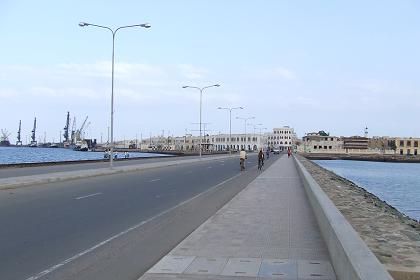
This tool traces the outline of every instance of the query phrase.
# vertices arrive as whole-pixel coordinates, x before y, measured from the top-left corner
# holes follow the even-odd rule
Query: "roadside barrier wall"
[[[295,163],[309,200],[312,207],[323,237],[327,245],[333,267],[339,280],[391,280],[393,279],[384,267],[337,208],[317,183],[298,159],[294,156]]]

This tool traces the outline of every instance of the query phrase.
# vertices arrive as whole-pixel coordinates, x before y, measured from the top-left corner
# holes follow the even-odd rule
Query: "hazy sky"
[[[334,135],[361,135],[365,126],[369,126],[369,135],[420,136],[420,1],[244,1],[169,1],[38,1],[0,0],[0,7],[0,127],[12,131],[11,142],[15,141],[18,122],[22,119],[23,139],[30,134],[34,116],[38,121],[38,136],[43,135],[46,130],[48,140],[57,139],[65,124],[66,111],[77,117],[78,127],[88,114],[90,123],[87,137],[106,138],[110,112],[112,36],[109,31],[91,27],[79,28],[78,23],[82,21],[113,27],[148,22],[153,26],[149,29],[135,28],[122,30],[117,34],[116,45],[115,92],[115,139],[131,138],[161,133],[179,135],[198,129],[199,113],[199,92],[191,89],[181,89],[183,85],[204,86],[220,82],[221,88],[210,88],[203,96],[203,119],[211,133],[227,132],[229,127],[228,111],[216,110],[218,106],[245,106],[245,110],[235,112],[233,117],[255,116],[255,123],[261,123],[269,129],[286,125],[293,126],[300,137],[307,132],[325,130]],[[244,132],[243,121],[233,119],[233,132]]]

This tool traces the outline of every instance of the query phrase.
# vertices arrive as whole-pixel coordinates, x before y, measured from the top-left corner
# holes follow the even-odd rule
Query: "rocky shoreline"
[[[336,174],[321,167],[315,163],[303,157],[297,156],[305,167],[357,232],[380,261],[387,269],[395,279],[399,279],[409,280],[420,279],[420,223],[403,214],[396,209],[369,192],[350,181]]]

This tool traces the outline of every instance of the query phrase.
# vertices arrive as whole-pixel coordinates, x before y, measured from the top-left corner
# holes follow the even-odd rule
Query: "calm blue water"
[[[41,148],[19,147],[0,147],[0,165],[3,164],[26,163],[43,162],[71,161],[78,160],[84,160],[103,159],[103,152],[88,152],[74,151],[70,149],[56,148]],[[158,154],[145,153],[129,152],[130,157],[137,157],[139,158],[155,156],[166,156],[168,155]],[[119,157],[123,157],[122,153],[119,153]]]
[[[410,217],[420,221],[420,163],[395,163],[373,162],[342,160],[314,160],[317,164],[345,178],[350,180],[369,191]]]

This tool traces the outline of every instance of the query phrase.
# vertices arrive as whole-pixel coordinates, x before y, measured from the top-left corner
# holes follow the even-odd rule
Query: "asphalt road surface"
[[[238,158],[172,166],[136,172],[77,180],[8,190],[0,190],[0,279],[12,280],[19,279],[136,279],[246,186],[261,172],[257,168],[256,156],[252,154],[247,161],[247,170],[240,173]],[[265,167],[269,166],[279,156],[271,156]]]

